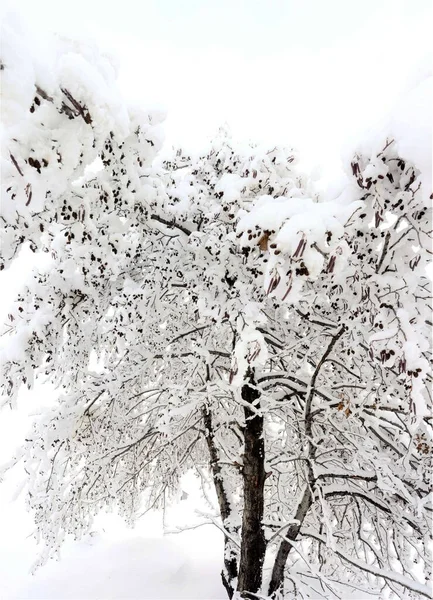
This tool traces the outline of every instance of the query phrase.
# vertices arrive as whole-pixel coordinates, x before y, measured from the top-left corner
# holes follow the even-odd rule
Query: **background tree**
[[[418,171],[398,157],[391,139],[370,157],[356,156],[351,165],[354,182],[339,198],[322,200],[299,170],[292,150],[235,146],[223,130],[204,154],[193,158],[179,150],[151,165],[160,143],[159,114],[125,110],[114,98],[114,75],[106,59],[85,48],[74,54],[70,45],[60,46],[50,87],[42,86],[36,74],[19,106],[27,111],[12,112],[3,155],[3,260],[8,266],[24,244],[51,257],[48,265],[37,265],[11,310],[3,335],[3,380],[10,403],[24,384],[32,387],[34,374],[56,384],[59,390],[58,402],[39,418],[14,461],[23,459],[29,476],[28,502],[46,546],[45,558],[56,552],[66,534],[82,535],[102,507],[113,504],[131,523],[144,508],[157,508],[177,493],[182,474],[194,468],[204,484],[211,478],[219,507],[210,518],[224,533],[223,581],[228,595],[345,598],[350,587],[375,594],[430,596],[429,525],[431,516],[430,471],[431,399],[428,386],[430,352],[426,326],[430,326],[429,282],[424,273],[430,241],[429,214]],[[11,98],[18,65],[5,53],[2,72]]]

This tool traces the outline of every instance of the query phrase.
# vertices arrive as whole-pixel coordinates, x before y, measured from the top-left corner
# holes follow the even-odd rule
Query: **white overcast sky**
[[[389,113],[402,91],[418,77],[420,60],[425,66],[430,47],[432,21],[430,0],[126,0],[119,1],[83,0],[64,2],[57,0],[14,0],[14,9],[24,13],[31,27],[92,39],[118,56],[120,64],[120,84],[126,95],[147,105],[161,104],[169,110],[166,128],[168,140],[180,140],[196,145],[214,133],[220,124],[227,121],[236,136],[294,145],[311,160],[330,166],[338,159],[341,146],[349,139],[372,126]]]

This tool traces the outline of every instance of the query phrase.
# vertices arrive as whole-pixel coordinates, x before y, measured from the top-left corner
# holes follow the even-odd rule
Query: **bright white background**
[[[430,0],[75,0],[68,2],[53,0],[15,0],[14,6],[22,11],[31,26],[41,31],[50,30],[94,40],[117,55],[120,66],[120,85],[128,96],[146,104],[161,103],[168,109],[167,134],[169,139],[200,143],[215,131],[222,122],[228,121],[235,135],[293,144],[322,163],[338,160],[341,145],[359,131],[363,131],[391,111],[399,95],[420,76],[418,63],[430,48],[432,20]]]
[[[430,0],[172,0],[105,2],[98,0],[17,0],[12,7],[21,12],[30,27],[42,33],[52,31],[93,40],[117,56],[120,69],[119,83],[126,97],[146,105],[163,105],[168,109],[167,142],[199,147],[226,121],[235,136],[298,146],[308,164],[320,163],[328,180],[340,170],[340,153],[345,146],[391,115],[401,96],[425,77],[430,64],[428,56],[432,25]],[[28,536],[32,530],[31,518],[25,513],[22,497],[10,504],[22,475],[20,471],[8,475],[0,490],[0,598],[88,599],[105,598],[224,598],[224,591],[219,580],[221,549],[219,533],[208,527],[178,536],[162,537],[161,515],[148,515],[135,532],[128,532],[116,517],[102,517],[94,535],[78,545],[68,544],[62,562],[48,565],[33,578],[27,574],[37,549]],[[8,459],[31,421],[27,415],[44,401],[49,391],[40,391],[22,399],[20,412],[0,414],[0,464]],[[195,508],[205,508],[198,498],[193,478],[188,478],[184,486],[190,495],[167,516],[170,525],[192,522]],[[6,313],[7,305],[29,266],[24,264],[0,279],[0,318]]]

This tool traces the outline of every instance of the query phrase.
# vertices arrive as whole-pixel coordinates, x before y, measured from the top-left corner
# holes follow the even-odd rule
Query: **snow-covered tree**
[[[57,403],[37,420],[13,462],[23,459],[29,478],[28,503],[49,556],[57,551],[66,534],[82,535],[103,506],[114,506],[130,523],[146,508],[158,508],[178,493],[181,475],[193,468],[205,488],[212,481],[217,500],[208,517],[224,533],[223,582],[229,597],[344,598],[355,589],[381,597],[430,597],[431,566],[429,556],[431,504],[430,296],[425,269],[431,242],[429,207],[417,168],[401,159],[391,138],[370,155],[355,155],[351,165],[353,181],[338,198],[321,198],[299,168],[293,150],[235,145],[224,130],[198,158],[179,150],[153,162],[160,144],[160,113],[127,110],[117,92],[112,64],[92,48],[58,43],[49,81],[35,68],[23,91],[17,87],[21,66],[7,44],[2,57],[3,88],[10,110],[2,144],[2,260],[9,267],[24,244],[51,259],[38,263],[11,309],[2,339],[2,377],[8,402],[14,402],[21,385],[33,386],[34,376],[53,382],[59,390]]]

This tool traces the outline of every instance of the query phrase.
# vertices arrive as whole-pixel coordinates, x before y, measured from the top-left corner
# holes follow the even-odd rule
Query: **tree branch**
[[[426,585],[410,579],[398,573],[394,573],[374,566],[357,559],[351,557],[346,553],[344,553],[333,547],[332,551],[341,558],[354,566],[375,576],[400,585],[404,588],[418,593],[427,598],[433,598],[433,594],[430,587]],[[325,537],[310,530],[303,530],[301,534],[312,538],[323,544],[330,550]]]
[[[182,225],[178,224],[175,220],[171,221],[168,220],[161,217],[157,215],[153,214],[150,218],[160,223],[165,225],[170,228],[176,228],[178,229],[188,236],[192,233],[191,231]]]

